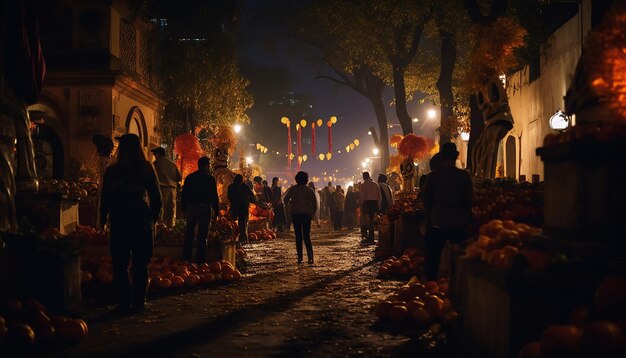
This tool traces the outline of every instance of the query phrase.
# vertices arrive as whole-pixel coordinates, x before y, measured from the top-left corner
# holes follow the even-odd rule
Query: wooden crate
[[[544,233],[549,236],[566,238],[570,240],[586,241],[621,241],[626,235],[626,167],[626,142],[608,142],[593,140],[579,140],[536,149],[544,164],[545,177],[544,186]]]
[[[515,357],[520,348],[526,343],[538,340],[543,330],[552,324],[568,321],[571,310],[578,304],[591,301],[598,278],[586,275],[534,273],[513,274],[500,271],[476,260],[468,260],[464,259],[460,260],[459,274],[463,276],[461,299],[461,313],[463,324],[464,349],[470,356],[491,357]]]

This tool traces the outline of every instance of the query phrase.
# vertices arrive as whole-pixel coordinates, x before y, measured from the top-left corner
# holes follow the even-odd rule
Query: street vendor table
[[[560,273],[510,273],[498,270],[478,260],[469,260],[460,256],[457,260],[458,273],[462,276],[462,308],[464,349],[475,356],[488,357],[515,357],[520,348],[526,343],[538,340],[542,331],[555,322],[568,322],[571,310],[578,304],[591,301],[598,279],[588,275]]]

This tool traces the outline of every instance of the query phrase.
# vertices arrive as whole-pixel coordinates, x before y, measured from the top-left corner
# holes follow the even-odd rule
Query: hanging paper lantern
[[[356,146],[355,145],[354,143],[350,143],[349,148],[351,149],[349,150],[354,150]]]
[[[354,142],[355,146],[357,146],[357,148],[360,144],[360,143],[359,139],[355,139]]]
[[[327,121],[327,126],[330,127],[332,126],[332,122],[330,121],[331,120]]]
[[[318,119],[317,122],[317,126],[320,127],[323,125],[323,121],[322,119]]]
[[[303,161],[307,161],[308,157],[309,156],[305,155],[302,157]]]
[[[337,117],[335,116],[331,116],[330,118],[330,122],[333,124],[335,124],[337,121]]]
[[[393,147],[397,147],[400,142],[403,138],[403,136],[399,134],[395,134],[391,136],[390,141],[390,145]]]
[[[290,120],[286,117],[282,117],[281,119],[281,123],[283,124],[287,124],[289,121]]]
[[[320,153],[318,157],[319,157],[319,160],[324,160],[324,156],[325,157],[323,153]]]
[[[346,152],[349,152],[350,151],[350,147],[348,144],[345,149],[346,149]]]
[[[409,158],[421,158],[428,150],[428,145],[426,139],[420,136],[410,133],[404,137],[398,145],[398,152],[402,155]]]
[[[326,155],[326,159],[329,160],[332,158],[332,153],[328,152]]]
[[[304,127],[302,128],[306,127],[307,123],[305,119],[302,119],[300,122],[301,127]]]
[[[259,143],[256,144],[256,149],[259,150],[260,150],[261,146],[261,144]]]

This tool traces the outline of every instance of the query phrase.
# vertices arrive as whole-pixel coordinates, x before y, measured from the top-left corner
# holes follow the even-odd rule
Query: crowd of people
[[[162,148],[153,149],[155,160],[152,165],[144,155],[138,137],[132,133],[118,137],[119,145],[115,160],[105,171],[101,189],[100,222],[103,227],[107,222],[110,230],[114,285],[118,293],[121,311],[144,311],[148,277],[147,266],[152,256],[154,225],[158,220],[169,226],[174,225],[176,209],[176,196],[182,177],[174,162],[167,158]],[[250,203],[274,211],[272,227],[279,232],[294,230],[298,265],[303,263],[303,243],[306,248],[308,263],[314,264],[313,246],[311,240],[311,223],[319,227],[327,221],[335,231],[360,225],[363,243],[374,243],[375,216],[386,212],[394,203],[394,196],[386,175],[380,174],[375,183],[368,172],[362,172],[363,181],[349,186],[346,191],[339,185],[334,186],[330,181],[321,190],[316,190],[314,183],[309,181],[308,173],[301,171],[295,175],[295,184],[284,190],[278,177],[273,177],[271,187],[260,175],[249,181],[238,173],[227,189],[230,218],[238,221],[240,243],[248,240],[248,223]],[[420,181],[420,197],[425,207],[425,275],[428,280],[436,280],[442,251],[446,241],[457,242],[465,239],[465,229],[471,221],[472,183],[467,172],[455,167],[458,152],[454,144],[448,142],[430,162],[431,172]],[[180,202],[186,221],[186,227],[182,258],[191,262],[194,240],[196,249],[195,261],[201,263],[206,261],[207,238],[210,227],[220,214],[216,179],[210,174],[210,158],[203,157],[198,160],[198,169],[186,177],[182,188]],[[132,288],[127,270],[132,261]]]

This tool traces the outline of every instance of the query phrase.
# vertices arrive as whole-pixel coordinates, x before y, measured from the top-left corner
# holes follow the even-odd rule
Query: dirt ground
[[[422,357],[435,356],[455,356],[450,350],[453,345],[443,332],[418,330],[409,323],[401,327],[377,321],[371,308],[403,282],[376,278],[378,264],[373,259],[374,245],[362,245],[357,231],[334,232],[328,228],[313,229],[313,242],[316,261],[314,265],[297,265],[293,233],[284,235],[276,240],[245,245],[249,263],[243,278],[237,282],[194,291],[169,293],[165,296],[151,297],[148,313],[138,316],[112,318],[105,308],[91,308],[86,316],[90,331],[88,337],[78,345],[52,353],[53,356],[110,357],[132,356],[205,357],[254,356],[397,356],[418,355]]]

